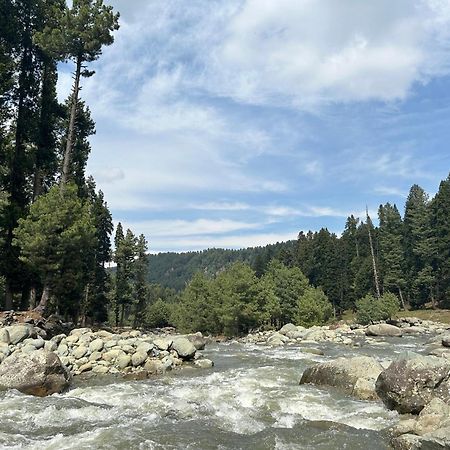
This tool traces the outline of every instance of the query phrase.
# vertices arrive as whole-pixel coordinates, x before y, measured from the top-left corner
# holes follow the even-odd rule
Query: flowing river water
[[[213,370],[187,369],[146,380],[134,382],[103,378],[79,381],[66,393],[45,398],[29,397],[14,391],[0,393],[0,449],[127,449],[254,449],[356,449],[373,450],[389,448],[386,429],[398,420],[397,413],[389,411],[379,402],[358,401],[333,389],[298,384],[304,369],[312,364],[342,356],[369,355],[381,361],[395,358],[400,353],[421,348],[425,339],[420,337],[404,337],[383,340],[357,348],[327,343],[314,345],[324,350],[325,356],[318,356],[302,352],[295,346],[276,348],[236,343],[210,345],[203,353],[215,362]]]

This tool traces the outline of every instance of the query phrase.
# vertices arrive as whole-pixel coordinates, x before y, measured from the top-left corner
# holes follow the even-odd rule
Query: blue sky
[[[91,140],[93,149],[88,168],[104,192],[115,220],[139,234],[145,233],[152,252],[194,250],[212,247],[236,248],[259,245],[295,238],[300,230],[327,228],[339,234],[349,214],[363,214],[366,204],[374,215],[379,204],[390,201],[402,208],[410,186],[416,182],[432,195],[450,170],[450,1],[444,0],[196,0],[108,0],[122,15],[115,42],[94,65],[96,76],[83,81],[82,97],[90,105],[98,132]],[[62,98],[70,91],[70,65],[59,79],[59,93]]]

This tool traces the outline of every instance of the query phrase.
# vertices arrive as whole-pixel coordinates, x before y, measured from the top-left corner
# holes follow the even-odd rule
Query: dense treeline
[[[94,179],[85,177],[85,169],[90,151],[89,136],[95,133],[95,126],[88,106],[79,98],[81,79],[93,75],[86,65],[100,56],[103,46],[113,44],[113,30],[118,29],[118,16],[100,0],[74,0],[69,8],[64,0],[0,0],[0,302],[5,310],[35,308],[39,311],[56,312],[75,320],[106,320],[107,314],[108,276],[104,265],[111,259],[110,237],[112,230],[112,219],[102,193],[96,191]],[[69,98],[63,104],[57,100],[58,63],[71,60],[75,65],[73,90]]]
[[[395,204],[380,205],[378,212],[379,226],[374,228],[370,221],[364,222],[352,216],[348,218],[342,235],[339,237],[325,229],[315,233],[300,234],[295,252],[291,256],[291,261],[302,270],[313,285],[321,286],[338,311],[354,307],[355,301],[369,293],[377,295],[377,291],[374,277],[374,261],[379,277],[379,289],[381,293],[393,293],[400,299],[404,307],[422,308],[429,302],[432,306],[450,307],[450,175],[446,180],[442,181],[434,198],[430,199],[423,189],[417,185],[412,186],[406,201],[403,218]],[[369,228],[371,232],[374,255],[373,261],[369,239]]]

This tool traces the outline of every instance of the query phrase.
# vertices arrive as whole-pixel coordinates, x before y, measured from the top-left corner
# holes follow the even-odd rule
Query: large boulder
[[[173,340],[171,348],[176,351],[179,357],[186,360],[194,357],[196,351],[196,347],[186,338],[182,337],[178,337]]]
[[[194,345],[197,350],[203,350],[205,347],[207,342],[206,340],[200,332],[187,336],[187,339]]]
[[[8,332],[10,341],[11,344],[15,345],[32,336],[33,334],[33,327],[30,325],[13,325],[4,328]]]
[[[26,354],[17,352],[6,358],[0,365],[0,384],[3,388],[16,389],[23,393],[43,397],[55,393],[60,393],[69,387],[71,378],[70,373],[55,353],[47,352],[43,350],[39,350],[30,354]]]
[[[375,381],[384,368],[373,358],[365,356],[360,357],[346,358],[344,357],[328,362],[318,364],[308,368],[304,372],[300,381],[300,384],[312,383],[311,384],[332,386],[340,389],[349,394],[351,394],[367,400],[376,398],[375,389]]]
[[[290,332],[294,332],[298,331],[296,326],[294,324],[290,323],[286,324],[279,330],[279,332],[280,334],[285,335]]]
[[[402,331],[400,328],[393,325],[387,324],[381,323],[383,324],[377,324],[368,326],[366,330],[366,336],[387,336],[402,337]]]
[[[417,414],[434,398],[439,398],[446,402],[450,401],[450,360],[433,356],[424,356],[416,354],[408,354],[403,357],[392,362],[389,367],[380,374],[376,383],[376,391],[378,395],[389,409],[394,409],[401,413],[410,413]]]

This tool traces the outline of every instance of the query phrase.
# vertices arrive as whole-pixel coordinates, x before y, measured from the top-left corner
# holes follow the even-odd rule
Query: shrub
[[[330,319],[333,313],[333,308],[327,297],[322,290],[323,289],[310,287],[306,289],[304,293],[300,298],[298,302],[297,315],[297,324],[308,327],[316,325],[322,325]]]
[[[157,328],[164,327],[170,325],[170,309],[169,305],[159,298],[158,300],[149,306],[148,307],[146,313],[146,326],[153,328]]]
[[[356,302],[356,310],[357,321],[362,324],[367,324],[378,321],[386,320],[390,318],[399,311],[399,300],[393,293],[386,293],[378,299],[369,294]]]

